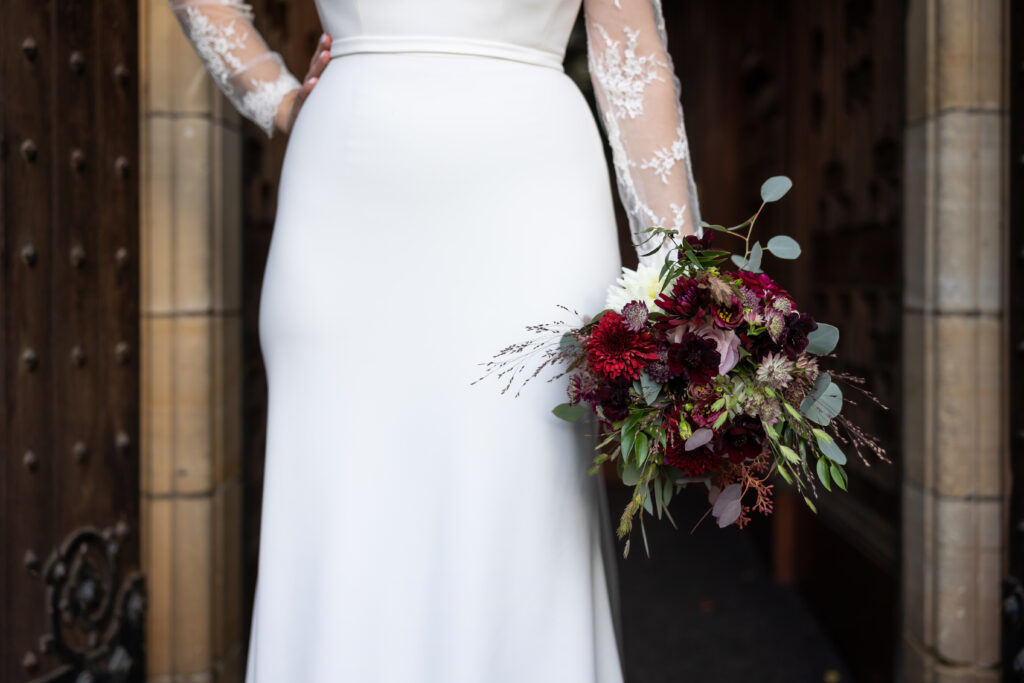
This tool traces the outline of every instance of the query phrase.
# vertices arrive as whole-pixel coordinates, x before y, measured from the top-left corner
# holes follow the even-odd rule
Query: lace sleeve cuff
[[[280,54],[270,49],[252,23],[253,15],[251,6],[237,0],[169,0],[170,5],[202,62],[220,89],[240,114],[256,123],[269,138],[273,136],[275,119],[282,101],[289,92],[301,87],[300,83],[287,68]]]

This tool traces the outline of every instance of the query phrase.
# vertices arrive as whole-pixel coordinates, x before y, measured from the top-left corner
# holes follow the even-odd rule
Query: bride
[[[590,70],[601,114],[599,124],[561,63],[582,0],[315,0],[325,35],[301,84],[253,28],[251,7],[235,0],[169,0],[209,72],[233,104],[267,134],[289,133],[259,311],[259,333],[268,379],[266,467],[257,583],[246,675],[247,683],[622,681],[613,538],[605,516],[602,479],[587,474],[595,443],[594,425],[567,424],[549,411],[564,399],[565,383],[533,381],[517,397],[474,379],[496,350],[525,337],[525,326],[557,319],[561,303],[581,313],[597,313],[621,267],[610,181],[603,156],[602,131],[613,151],[617,187],[636,243],[645,227],[657,224],[693,234],[699,220],[676,77],[667,50],[659,0],[583,0]],[[663,257],[661,252],[640,258],[644,265]]]

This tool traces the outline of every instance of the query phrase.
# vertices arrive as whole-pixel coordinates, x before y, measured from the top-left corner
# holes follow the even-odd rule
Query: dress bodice
[[[561,69],[570,32],[582,5],[586,32],[588,65],[604,133],[611,148],[620,197],[627,215],[640,263],[658,270],[672,243],[656,243],[647,229],[652,225],[673,229],[682,235],[701,232],[697,192],[692,173],[678,82],[668,50],[661,0],[314,0],[324,31],[332,36],[332,57],[365,52],[448,52],[501,58]],[[168,0],[210,74],[238,110],[271,136],[286,121],[314,84],[311,80],[304,87],[254,27],[252,6],[241,0]]]
[[[442,43],[448,41],[481,46],[484,50],[489,43],[497,47],[511,45],[550,54],[559,64],[563,59],[570,32],[580,8],[581,0],[433,0],[425,9],[423,0],[315,0],[323,29],[331,35],[338,55],[343,49],[354,50],[356,46],[388,39]]]

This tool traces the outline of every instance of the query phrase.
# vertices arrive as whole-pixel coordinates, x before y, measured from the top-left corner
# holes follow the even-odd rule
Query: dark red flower
[[[665,419],[663,423],[666,429],[667,437],[666,446],[663,464],[679,468],[681,472],[690,476],[700,476],[715,470],[722,465],[723,459],[711,449],[702,446],[690,451],[685,450],[685,440],[679,432],[680,414],[679,406],[674,406],[665,412]]]
[[[602,383],[587,394],[585,400],[596,408],[600,406],[602,413],[608,422],[614,422],[628,416],[628,409],[630,402],[630,381],[612,381],[606,383]]]
[[[685,441],[680,436],[676,435],[675,441],[670,441],[667,445],[663,462],[667,465],[679,468],[681,472],[690,476],[701,476],[717,469],[723,464],[723,459],[712,450],[702,446],[690,451],[685,451]]]
[[[727,274],[734,278],[740,278],[745,286],[753,291],[758,297],[767,299],[770,301],[778,297],[782,297],[791,298],[787,291],[778,286],[766,273],[754,273],[744,270],[730,271]]]
[[[741,345],[752,357],[755,362],[759,363],[769,352],[776,353],[780,353],[782,349],[781,345],[774,342],[766,330],[756,334],[749,334],[750,327],[748,323],[739,334]]]
[[[807,335],[819,326],[809,314],[793,312],[785,316],[785,327],[780,338],[780,342],[789,359],[794,360],[805,350],[808,344]]]
[[[703,384],[709,382],[717,375],[720,362],[720,355],[714,340],[690,332],[684,335],[679,343],[673,343],[669,346],[667,360],[670,371],[675,375],[683,378],[692,383]]]
[[[644,331],[635,332],[627,329],[620,314],[610,309],[601,318],[587,343],[588,362],[595,373],[608,379],[626,378],[630,380],[638,379],[645,365],[649,362],[658,358],[654,339],[651,334]]]
[[[677,321],[699,321],[705,314],[709,307],[710,299],[707,289],[700,286],[696,280],[680,276],[675,282],[671,293],[661,293],[655,303],[666,313],[666,318],[661,318],[659,327],[664,328],[672,325]]]
[[[711,307],[714,323],[717,327],[725,329],[734,329],[744,320],[743,315],[743,304],[739,297],[733,295],[728,304],[720,304],[713,302]]]
[[[754,458],[763,453],[765,434],[760,420],[745,414],[740,414],[724,425],[717,435],[714,444],[714,449],[719,455],[729,458],[731,462],[737,463]]]
[[[683,239],[696,251],[701,251],[710,249],[713,239],[713,232],[710,230],[706,230],[701,238],[694,235],[688,235]]]

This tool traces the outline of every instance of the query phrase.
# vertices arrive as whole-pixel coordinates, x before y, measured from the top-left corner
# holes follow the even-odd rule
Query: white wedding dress
[[[591,74],[602,113],[600,129],[578,87],[562,70],[564,51],[582,0],[316,0],[323,28],[333,36],[332,59],[301,110],[288,141],[259,313],[259,331],[269,387],[265,480],[257,585],[246,675],[247,683],[621,682],[613,533],[605,519],[602,480],[587,473],[593,454],[595,424],[566,424],[550,411],[565,399],[565,379],[547,383],[548,372],[531,381],[517,398],[493,377],[471,386],[499,348],[531,337],[525,326],[559,319],[577,324],[557,303],[591,315],[603,308],[606,288],[621,272],[610,183],[600,137],[603,129],[613,149],[618,187],[635,233],[654,223],[693,232],[698,216],[676,79],[667,54],[659,0],[584,0]],[[170,0],[210,73],[237,108],[271,136],[278,104],[299,83],[252,27],[250,6],[230,0]]]

